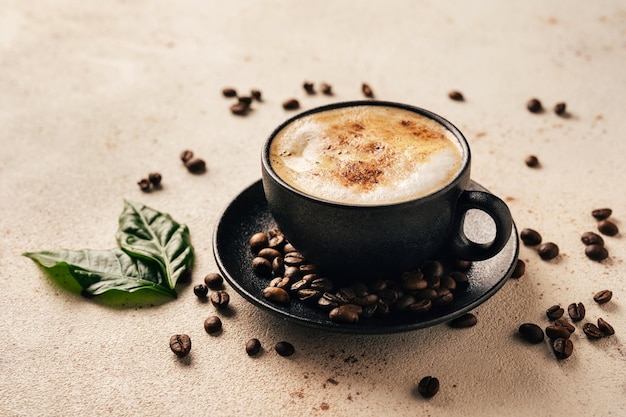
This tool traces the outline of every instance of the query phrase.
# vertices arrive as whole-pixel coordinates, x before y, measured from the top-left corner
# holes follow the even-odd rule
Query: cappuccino
[[[277,133],[271,142],[269,153],[271,167],[280,178],[294,188],[320,199],[346,204],[367,205],[391,204],[415,199],[432,193],[448,185],[462,169],[463,153],[459,141],[452,132],[436,121],[415,112],[395,107],[376,105],[361,105],[327,110],[303,116],[288,124]]]

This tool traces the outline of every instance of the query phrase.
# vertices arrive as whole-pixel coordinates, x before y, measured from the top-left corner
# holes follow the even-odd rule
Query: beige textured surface
[[[579,235],[595,227],[591,209],[612,206],[616,223],[626,230],[626,194],[624,162],[626,155],[626,6],[620,1],[352,1],[108,1],[61,0],[45,2],[4,0],[0,2],[0,311],[0,416],[80,415],[149,416],[189,415],[240,416],[350,415],[523,416],[533,415],[626,416],[626,241],[622,235],[605,239],[611,258],[598,264],[585,258]],[[154,299],[154,307],[110,298],[86,300],[48,276],[21,252],[55,248],[111,248],[124,198],[138,200],[189,224],[197,254],[193,282],[216,269],[210,239],[219,214],[240,191],[260,177],[259,149],[269,132],[289,115],[279,104],[290,96],[300,98],[304,109],[335,101],[361,98],[360,84],[368,81],[378,98],[425,106],[449,119],[465,133],[473,150],[473,178],[508,201],[518,227],[533,227],[562,248],[558,261],[542,262],[533,250],[521,247],[520,257],[528,263],[525,277],[508,282],[493,298],[475,310],[480,322],[475,328],[453,331],[444,325],[417,332],[374,337],[332,334],[300,327],[266,315],[230,290],[233,310],[219,336],[206,335],[201,324],[214,308],[198,302],[188,285],[173,302]],[[617,329],[615,336],[592,343],[577,329],[573,357],[557,362],[547,344],[529,347],[514,336],[519,324],[529,321],[546,326],[544,311],[549,305],[584,301],[590,321],[602,316]],[[220,91],[225,86],[262,89],[266,99],[246,118],[232,116]],[[566,101],[573,116],[565,120],[550,112],[533,116],[523,106],[536,95],[550,110],[557,101]],[[177,360],[167,346],[171,333],[186,332],[193,338],[193,351],[186,361]],[[190,147],[209,164],[207,174],[193,177],[181,165],[177,155]],[[427,401],[415,394],[416,383],[427,374],[441,380],[441,393]],[[155,169],[163,174],[163,190],[141,194],[135,182]],[[304,96],[302,81],[331,82],[336,96]],[[291,340],[297,351],[292,358],[279,358],[270,347],[279,340]],[[257,358],[248,358],[242,348],[250,337],[258,337],[267,349]],[[590,298],[604,287],[615,291],[612,303],[599,307]],[[522,161],[529,153],[539,155],[542,169],[530,170]],[[464,104],[449,100],[446,93],[454,87],[466,95]]]

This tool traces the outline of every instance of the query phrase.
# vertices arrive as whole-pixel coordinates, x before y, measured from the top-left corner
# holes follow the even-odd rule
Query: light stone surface
[[[414,416],[626,416],[626,241],[623,234],[604,238],[611,258],[599,263],[586,259],[579,235],[594,228],[593,208],[612,207],[616,224],[626,230],[626,139],[626,5],[620,1],[367,1],[156,1],[0,0],[0,334],[0,416],[174,416],[187,415],[238,416]],[[198,302],[190,285],[181,287],[176,301],[157,298],[142,304],[126,297],[81,298],[74,284],[59,282],[20,254],[48,248],[111,248],[124,198],[140,201],[188,224],[196,250],[193,284],[217,269],[212,250],[212,233],[223,209],[240,191],[260,178],[260,148],[271,131],[294,112],[283,111],[282,101],[298,97],[304,109],[328,103],[362,98],[361,82],[368,82],[377,98],[425,107],[447,118],[465,133],[473,152],[472,178],[507,201],[519,228],[532,227],[560,246],[561,254],[555,261],[541,261],[533,248],[520,247],[520,258],[527,263],[526,275],[506,283],[498,293],[474,311],[479,320],[474,328],[451,330],[445,324],[420,331],[380,336],[341,335],[302,327],[260,311],[230,289],[232,313],[223,317],[224,331],[215,337],[204,332],[203,320],[216,312],[210,304]],[[528,346],[515,336],[519,324],[530,321],[546,327],[545,308],[583,301],[590,322],[602,317],[615,327],[615,336],[589,342],[578,326],[573,357],[557,362],[547,343]],[[258,87],[265,97],[246,118],[232,115],[220,89],[230,85],[244,93]],[[188,174],[177,157],[184,148],[207,160],[208,171],[203,175]],[[191,356],[179,361],[168,348],[169,336],[183,332],[192,336]],[[427,401],[415,393],[418,381],[427,374],[440,378],[441,391]],[[163,174],[163,189],[143,194],[135,183],[153,170]],[[306,96],[301,85],[305,81],[332,83],[335,96]],[[280,358],[271,347],[281,339],[295,344],[296,355]],[[248,358],[243,345],[253,336],[265,345],[260,357]],[[606,288],[614,291],[613,301],[601,307],[592,301],[593,293]],[[524,105],[535,96],[547,107],[543,114],[529,114]],[[565,100],[571,117],[556,117],[551,107]],[[531,153],[539,157],[541,168],[529,169],[523,161]],[[446,96],[452,88],[464,92],[466,102],[454,102]]]

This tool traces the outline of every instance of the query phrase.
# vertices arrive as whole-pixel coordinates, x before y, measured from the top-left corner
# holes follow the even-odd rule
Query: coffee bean
[[[586,245],[604,245],[604,241],[602,237],[599,235],[593,232],[585,232],[581,237],[581,241]]]
[[[249,103],[241,102],[241,101],[231,105],[230,108],[231,113],[238,116],[244,116],[248,114],[250,112],[251,108]]]
[[[453,100],[456,101],[464,101],[464,97],[462,93],[459,91],[455,90],[448,92],[448,97]]]
[[[545,335],[546,333],[547,337],[553,340],[559,338],[569,338],[571,334],[569,330],[565,327],[553,325],[551,326],[547,326],[545,330]]]
[[[176,334],[170,337],[170,348],[174,354],[179,357],[184,357],[188,355],[191,349],[191,340],[189,336],[185,334]]]
[[[440,389],[440,385],[439,381],[436,377],[430,376],[426,376],[419,381],[418,387],[418,391],[422,397],[426,398],[430,398],[436,395]]]
[[[585,316],[585,307],[583,303],[579,302],[580,303],[571,303],[568,307],[568,313],[573,322],[577,322],[582,320]]]
[[[602,318],[598,318],[597,323],[597,327],[601,330],[605,337],[606,336],[610,336],[615,334],[615,331],[613,327],[607,322],[603,319]]]
[[[538,253],[542,260],[549,260],[553,259],[557,257],[559,253],[559,248],[555,243],[551,242],[547,242],[542,244],[538,246]]]
[[[558,319],[562,317],[564,313],[564,309],[559,306],[561,305],[553,305],[547,309],[546,314],[548,318],[548,319],[553,320]]]
[[[204,160],[199,158],[192,158],[185,163],[185,165],[189,172],[193,173],[194,174],[200,174],[205,172],[206,170],[206,164]]]
[[[596,244],[592,244],[585,248],[585,254],[590,260],[600,261],[605,259],[609,256],[608,251],[604,246]]]
[[[472,261],[458,259],[453,262],[453,267],[457,270],[463,272],[467,271],[471,268],[472,264]]]
[[[205,285],[210,289],[220,289],[223,285],[223,277],[218,273],[208,273],[204,278]]]
[[[162,175],[160,173],[154,172],[153,173],[149,173],[148,178],[149,182],[155,187],[159,187],[161,183],[162,179]]]
[[[259,340],[255,338],[252,338],[246,342],[245,347],[246,352],[249,356],[253,356],[257,354],[261,349],[262,346]]]
[[[424,279],[424,274],[420,271],[416,271],[414,272],[406,272],[401,275],[400,279],[401,283],[401,287],[405,290],[410,291],[415,291],[427,288],[429,283]]]
[[[207,333],[216,333],[222,330],[222,323],[221,319],[217,316],[213,315],[206,318],[204,322],[204,328]]]
[[[310,288],[314,290],[317,290],[323,292],[327,292],[332,290],[334,285],[333,283],[330,279],[326,278],[315,278],[310,284]]]
[[[140,189],[145,192],[149,191],[151,187],[150,181],[148,179],[144,178],[137,182]]]
[[[513,278],[519,278],[524,275],[525,271],[525,264],[523,260],[519,259],[517,261],[514,269],[511,276]]]
[[[530,155],[525,158],[525,164],[529,167],[534,168],[539,167],[540,164],[539,161],[538,157],[534,155]]]
[[[306,263],[305,259],[305,263],[298,266],[298,267],[300,271],[303,275],[313,274],[317,274],[319,272],[319,268],[317,268],[317,266],[312,264]]]
[[[544,333],[542,329],[537,325],[533,323],[525,323],[519,326],[518,331],[522,337],[524,339],[530,343],[534,344],[538,344],[544,340]]]
[[[604,333],[595,325],[592,323],[585,323],[582,328],[583,331],[586,336],[590,339],[599,339],[603,337],[604,337]]]
[[[287,243],[287,241],[284,235],[280,230],[276,229],[272,229],[268,231],[269,238],[268,247],[274,248],[278,250],[282,250]]]
[[[362,92],[366,98],[374,98],[374,94],[373,91],[369,85],[365,83],[363,83],[362,86]]]
[[[326,95],[333,95],[332,87],[330,84],[326,83],[322,83],[320,87],[321,92]]]
[[[349,303],[350,302],[356,298],[356,293],[352,288],[348,287],[344,287],[339,289],[335,295],[341,300],[345,303]]]
[[[432,301],[428,299],[421,299],[407,306],[406,309],[408,312],[419,315],[424,314],[430,311],[432,307]]]
[[[276,287],[281,288],[287,290],[291,287],[292,281],[290,278],[286,277],[275,277],[270,281],[269,286],[272,287]]]
[[[310,289],[302,289],[297,291],[297,297],[299,301],[307,303],[311,303],[315,302],[316,303],[322,295],[324,293],[320,291],[308,288]]]
[[[424,278],[428,280],[433,277],[442,277],[445,271],[443,264],[439,261],[433,260],[435,261],[429,261],[420,268],[422,272]]]
[[[248,105],[249,107],[252,102],[252,97],[250,96],[239,96],[238,98],[237,96],[238,103],[243,105],[247,107]]]
[[[288,254],[286,253],[297,251],[296,248],[290,243],[288,242],[287,241],[283,247],[283,255]]]
[[[314,274],[308,274],[301,279],[293,283],[290,287],[290,291],[300,291],[298,290],[309,288],[312,281],[316,279],[318,275]]]
[[[534,99],[529,100],[526,105],[527,109],[532,113],[540,113],[543,111],[543,107],[539,99],[533,98]]]
[[[472,327],[477,324],[477,318],[474,314],[470,313],[466,313],[448,322],[448,325],[453,328],[467,328]]]
[[[293,345],[291,343],[284,341],[282,341],[275,344],[275,351],[281,356],[285,357],[293,355],[295,353],[295,349]]]
[[[466,291],[469,287],[469,280],[468,275],[464,273],[459,271],[454,271],[449,274],[456,282],[456,293],[462,292]]]
[[[595,219],[600,220],[604,220],[610,217],[612,213],[612,209],[608,208],[599,208],[601,209],[596,209],[592,210],[592,215]]]
[[[552,345],[553,351],[557,359],[561,359],[561,360],[569,358],[572,354],[574,349],[573,342],[568,338],[558,338],[553,340]]]
[[[565,319],[561,318],[554,321],[554,325],[557,326],[562,327],[568,330],[570,334],[575,332],[575,327]]]
[[[203,298],[207,296],[208,292],[208,288],[207,286],[203,284],[199,284],[199,285],[194,286],[193,291],[195,295],[199,298]]]
[[[272,302],[283,304],[288,304],[290,301],[290,297],[287,291],[283,288],[270,286],[265,288],[262,293],[264,298]]]
[[[274,248],[267,247],[262,249],[258,252],[257,256],[262,257],[270,261],[273,261],[276,257],[280,257],[281,256],[281,252]]]
[[[399,311],[403,311],[401,312],[407,311],[409,306],[417,302],[419,300],[414,295],[410,294],[401,295],[395,303],[393,303],[393,307]]]
[[[609,220],[601,220],[598,224],[597,226],[599,231],[603,234],[607,236],[614,236],[618,234],[619,232],[617,225]]]
[[[252,98],[257,101],[262,101],[262,93],[260,90],[256,89],[252,89],[250,93]]]
[[[375,294],[368,294],[363,296],[355,298],[352,302],[354,304],[359,306],[364,307],[372,305],[376,305],[379,299],[379,297]]]
[[[345,323],[357,323],[359,320],[359,316],[363,311],[362,307],[354,304],[343,304],[331,310],[329,314],[329,318],[334,322]]]
[[[285,267],[284,260],[282,256],[277,256],[279,257],[274,258],[272,262],[272,271],[273,275],[278,276],[279,276],[283,275],[285,271]]]
[[[520,233],[520,238],[526,246],[532,246],[539,245],[542,241],[542,236],[536,230],[529,228],[524,228]]]
[[[223,309],[228,307],[230,299],[229,295],[226,291],[222,290],[212,291],[210,297],[211,302],[215,308],[219,309]]]
[[[445,288],[454,293],[457,289],[457,282],[450,275],[446,275],[440,278],[440,286],[441,288]]]
[[[319,308],[325,311],[330,311],[342,304],[342,301],[337,297],[329,292],[325,292],[318,300],[317,305]]]
[[[256,275],[260,277],[270,277],[272,272],[272,266],[271,262],[267,259],[263,257],[258,256],[253,259],[252,264],[253,269]]]
[[[444,288],[440,288],[438,289],[437,290],[437,296],[432,300],[433,306],[438,307],[443,307],[448,305],[453,302],[454,297],[452,293],[448,289]]]
[[[222,90],[222,92],[223,96],[228,97],[236,97],[237,95],[237,91],[233,88],[231,87],[227,87]]]
[[[593,296],[594,301],[599,304],[603,304],[609,302],[612,298],[613,293],[609,290],[602,290],[598,292]]]
[[[255,234],[251,237],[249,241],[250,247],[253,253],[257,254],[261,249],[269,246],[269,240],[267,234],[260,232]]]
[[[307,94],[312,95],[316,93],[315,91],[314,84],[310,82],[304,82],[303,84],[303,88]]]
[[[193,158],[194,154],[191,150],[185,150],[181,152],[180,157],[181,161],[184,163],[186,163]]]
[[[286,254],[283,258],[285,265],[290,266],[294,266],[298,267],[304,263],[305,259],[303,255],[299,252],[291,252]]]
[[[564,102],[560,102],[555,105],[554,110],[555,114],[556,114],[561,116],[566,114],[566,103]]]
[[[295,110],[299,109],[300,105],[299,101],[296,99],[292,98],[287,100],[282,103],[282,107],[286,110]]]

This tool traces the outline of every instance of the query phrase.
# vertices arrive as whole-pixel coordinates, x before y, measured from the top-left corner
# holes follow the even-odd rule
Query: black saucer
[[[363,334],[380,334],[402,332],[424,328],[449,321],[475,308],[496,293],[511,275],[516,263],[519,249],[518,244],[517,231],[514,224],[510,240],[501,252],[495,257],[485,261],[475,262],[467,273],[470,283],[468,290],[454,299],[452,304],[422,317],[394,314],[363,319],[359,323],[349,324],[335,323],[328,318],[328,314],[316,308],[294,300],[287,306],[275,304],[262,297],[262,292],[270,280],[257,277],[253,271],[251,264],[253,257],[249,247],[249,238],[255,233],[268,230],[276,225],[268,208],[261,181],[259,180],[239,194],[224,211],[216,227],[214,234],[214,255],[218,266],[225,279],[237,292],[253,304],[281,317],[305,325],[334,331]],[[493,233],[493,224],[483,216],[476,216],[469,212],[465,224],[466,233],[474,238]],[[479,185],[472,181],[469,189],[486,191]]]

